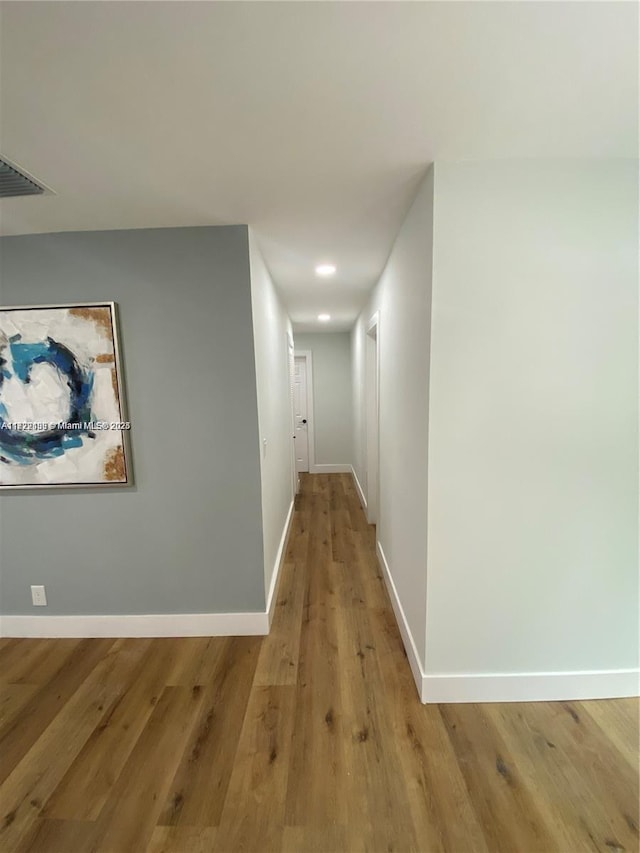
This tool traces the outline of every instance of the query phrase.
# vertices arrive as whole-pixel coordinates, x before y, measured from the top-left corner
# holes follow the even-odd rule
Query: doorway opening
[[[300,473],[314,471],[313,397],[312,391],[313,385],[313,378],[312,355],[311,351],[296,351],[294,359],[294,381],[293,385],[294,403],[294,424],[296,473],[298,480]]]
[[[366,457],[367,519],[370,524],[377,524],[379,513],[379,360],[379,312],[376,312],[370,320],[366,330],[365,343],[365,394],[366,416]]]
[[[290,404],[290,454],[292,485],[292,494],[294,497],[300,492],[300,479],[297,470],[295,444],[295,372],[294,341],[291,332],[287,332],[287,351],[289,382]]]

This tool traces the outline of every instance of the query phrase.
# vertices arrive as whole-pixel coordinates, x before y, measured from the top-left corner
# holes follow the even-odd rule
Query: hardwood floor
[[[349,475],[306,475],[288,546],[272,632],[268,638],[97,640],[0,640],[0,851],[148,853],[304,853],[423,851],[531,853],[638,852],[638,701],[421,706],[375,558],[374,543]]]

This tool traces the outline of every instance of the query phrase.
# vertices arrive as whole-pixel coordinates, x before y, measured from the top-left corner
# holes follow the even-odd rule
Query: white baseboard
[[[354,480],[355,484],[360,500],[362,507],[366,512],[367,506],[367,501],[360,483],[355,470],[353,466],[351,466],[351,473]]]
[[[624,670],[521,673],[439,675],[425,675],[422,689],[422,702],[429,703],[529,702],[534,701],[563,701],[634,697],[640,695],[640,670]]]
[[[293,517],[294,505],[292,500],[285,522],[275,562],[265,611],[237,613],[106,615],[4,615],[0,617],[0,637],[33,638],[97,638],[170,637],[263,636],[269,633],[274,611],[280,570]]]
[[[24,615],[3,615],[0,622],[0,637],[36,638],[170,637],[227,636],[242,636],[265,635],[269,633],[269,621],[267,612],[246,612],[240,613],[164,614],[120,615],[54,615],[46,616]]]
[[[377,540],[376,550],[396,619],[419,695],[423,702],[423,687],[425,675],[420,660],[419,655],[400,600],[381,544]]]
[[[294,513],[294,501],[292,500],[288,511],[275,560],[270,586],[267,598],[266,610],[268,617],[268,625],[270,629],[272,623],[276,604],[278,583],[283,562]]]
[[[351,473],[353,467],[349,464],[335,463],[333,464],[315,464],[310,466],[310,473],[318,474],[337,473]]]
[[[382,546],[377,541],[376,549],[400,632],[419,695],[423,703],[456,703],[562,701],[636,697],[640,695],[640,669],[555,672],[467,674],[425,674],[396,589]]]

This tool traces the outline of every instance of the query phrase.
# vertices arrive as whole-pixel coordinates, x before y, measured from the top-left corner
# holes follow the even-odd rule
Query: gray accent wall
[[[118,302],[135,486],[129,487],[12,492],[0,494],[0,612],[7,614],[119,614],[265,611],[258,423],[247,227],[235,226],[51,234],[5,238],[0,241],[0,301],[3,305],[48,304],[111,300]],[[45,584],[49,606],[34,609],[30,596],[30,584]]]

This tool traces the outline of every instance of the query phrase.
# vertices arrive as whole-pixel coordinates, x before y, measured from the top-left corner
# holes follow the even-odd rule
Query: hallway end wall
[[[300,351],[311,351],[313,360],[313,406],[315,422],[314,427],[315,446],[314,451],[315,473],[350,470],[353,460],[353,394],[350,333],[302,333],[294,332],[295,350]]]

